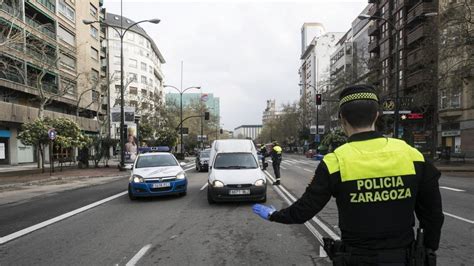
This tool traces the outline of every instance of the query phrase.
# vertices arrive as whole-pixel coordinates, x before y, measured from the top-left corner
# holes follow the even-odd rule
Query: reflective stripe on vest
[[[282,148],[279,146],[274,146],[273,149],[277,154],[281,154],[282,152]]]
[[[423,155],[417,150],[413,148],[401,140],[389,138],[378,138],[365,141],[359,141],[347,143],[337,148],[334,152],[325,156],[323,160],[327,167],[330,175],[338,171],[340,172],[342,182],[362,179],[394,176],[415,175],[415,170],[414,161],[424,161]]]

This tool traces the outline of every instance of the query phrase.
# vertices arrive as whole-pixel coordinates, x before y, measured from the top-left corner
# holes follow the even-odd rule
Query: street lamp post
[[[201,89],[201,87],[197,86],[195,86],[189,87],[183,90],[181,89],[181,90],[174,86],[170,85],[164,85],[165,88],[169,87],[174,89],[177,90],[180,95],[180,139],[181,145],[180,143],[181,150],[180,148],[180,153],[184,155],[183,146],[183,105],[182,101],[183,95],[187,90],[194,89]]]
[[[95,23],[99,23],[106,26],[113,28],[118,34],[120,38],[120,51],[121,65],[120,98],[121,96],[120,105],[121,116],[120,131],[120,144],[121,148],[120,167],[121,170],[124,170],[125,156],[125,152],[124,123],[125,125],[124,108],[125,103],[124,100],[124,67],[123,40],[128,30],[137,25],[144,22],[149,22],[157,25],[160,21],[160,19],[151,19],[139,21],[134,23],[128,27],[124,29],[123,26],[123,16],[121,16],[121,26],[115,26],[101,21],[97,21],[83,20],[84,25],[89,25]]]
[[[396,37],[395,40],[395,61],[394,59],[395,65],[395,92],[396,96],[395,100],[394,123],[394,137],[397,138],[399,137],[399,122],[400,116],[399,118],[400,106],[400,91],[399,93],[400,77],[399,69],[400,61],[399,63],[400,57],[399,45],[400,41],[400,29],[394,24],[389,20],[379,16],[373,16],[366,14],[362,14],[357,17],[362,20],[368,19],[369,20],[377,20],[386,22],[395,32]],[[435,12],[426,13],[422,14],[423,17],[428,17],[435,16],[438,14]]]

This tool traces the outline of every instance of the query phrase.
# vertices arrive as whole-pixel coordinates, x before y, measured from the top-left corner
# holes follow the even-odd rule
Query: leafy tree
[[[140,140],[140,142],[149,140],[153,139],[155,132],[155,127],[154,127],[148,122],[147,122],[144,121],[139,124],[138,133]]]
[[[148,142],[148,145],[153,146],[163,146],[174,147],[177,143],[178,134],[175,130],[167,129],[159,129],[156,134],[156,138]]]
[[[26,123],[22,125],[22,129],[17,138],[25,145],[31,145],[37,148],[38,152],[40,156],[40,163],[43,173],[44,171],[44,150],[46,146],[49,142],[48,134],[48,130],[51,128],[50,124],[51,122],[49,118],[43,119],[38,119],[32,122]]]

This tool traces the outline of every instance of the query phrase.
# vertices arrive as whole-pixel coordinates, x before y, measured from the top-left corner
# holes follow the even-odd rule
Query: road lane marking
[[[304,168],[302,168],[303,170],[308,172],[312,172],[314,171]]]
[[[141,248],[138,252],[126,265],[127,266],[132,266],[136,265],[136,264],[146,253],[151,247],[151,244],[147,244],[149,245],[145,245],[142,249]]]
[[[321,245],[318,247],[320,247],[319,252],[319,256],[323,258],[327,257],[326,251],[325,253],[324,250],[321,252],[322,245],[324,245],[323,237],[310,222],[305,222],[304,224],[309,231],[314,235]],[[290,205],[292,204],[291,200],[287,198],[287,196],[282,192],[280,187],[278,186],[272,186],[273,190],[279,195],[280,195],[287,204]],[[267,176],[267,177],[270,181],[274,182],[273,178],[271,176]]]
[[[282,161],[282,164],[285,164],[291,166],[294,165],[290,163],[285,161]]]
[[[288,169],[286,167],[282,166],[279,167],[285,170]]]
[[[207,182],[201,187],[200,191],[202,191],[208,186],[208,182]]]
[[[455,218],[471,224],[474,224],[474,221],[468,219],[455,215],[445,212],[443,212],[444,214],[453,218]]]
[[[21,237],[30,233],[38,230],[50,225],[66,219],[70,217],[98,206],[115,199],[124,195],[128,193],[128,191],[124,191],[109,197],[90,204],[66,213],[37,224],[23,229],[5,236],[0,237],[0,245],[4,244],[8,242]],[[188,171],[193,168],[183,170]]]
[[[440,186],[440,188],[453,191],[460,192],[465,192],[465,190],[454,188],[444,186]]]
[[[0,245],[1,245],[18,238],[35,231],[43,228],[47,226],[68,218],[72,216],[93,208],[110,201],[127,194],[127,190],[122,192],[114,195],[99,201],[90,204],[72,211],[50,219],[35,225],[26,228],[11,234],[5,236],[0,238]]]
[[[341,238],[340,237],[318,218],[315,215],[312,219],[317,225],[332,237],[332,238],[337,240]],[[279,185],[278,188],[279,188],[284,192],[285,192],[288,197],[294,202],[298,201],[297,200],[283,185]],[[265,171],[266,175],[274,182],[275,180],[268,171]]]

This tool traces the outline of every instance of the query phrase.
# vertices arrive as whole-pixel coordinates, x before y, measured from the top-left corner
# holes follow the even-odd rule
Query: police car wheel
[[[265,203],[267,200],[267,196],[265,193],[263,200],[262,198],[259,202],[261,203]]]
[[[131,190],[131,186],[129,184],[128,191],[128,195],[130,200],[135,200],[138,198],[134,196]]]
[[[180,197],[183,197],[187,195],[187,192],[186,191],[178,194]]]

